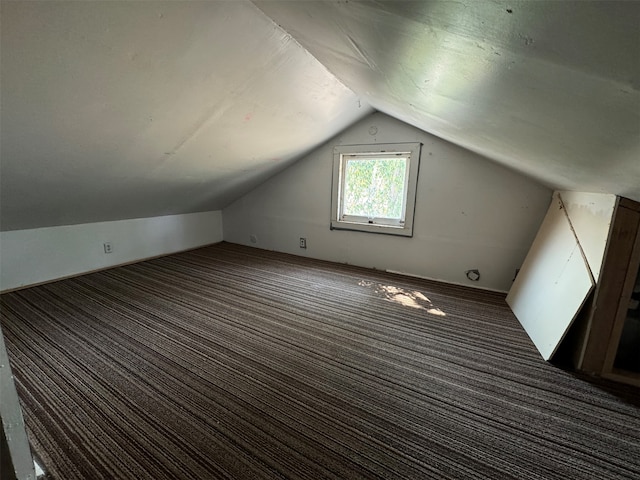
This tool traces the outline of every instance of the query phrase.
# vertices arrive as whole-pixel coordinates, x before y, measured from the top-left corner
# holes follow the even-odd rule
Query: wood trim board
[[[603,375],[614,372],[614,365],[621,337],[627,316],[628,307],[631,297],[640,265],[640,228],[638,228],[632,254],[626,274],[623,288],[612,329],[608,347],[604,362],[603,371]],[[638,220],[640,223],[640,212],[638,212]],[[635,374],[636,382],[639,374]],[[630,376],[633,373],[629,372]]]
[[[580,369],[586,372],[600,374],[604,372],[607,353],[610,347],[616,317],[619,309],[625,281],[631,260],[634,245],[638,232],[640,220],[640,212],[624,207],[620,198],[610,235],[611,240],[608,247],[595,301],[582,361]]]

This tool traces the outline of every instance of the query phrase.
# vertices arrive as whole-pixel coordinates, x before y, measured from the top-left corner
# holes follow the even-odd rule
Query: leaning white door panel
[[[507,297],[507,302],[531,339],[545,360],[550,359],[574,320],[594,285],[591,274],[563,207],[560,197],[556,194],[522,267]]]

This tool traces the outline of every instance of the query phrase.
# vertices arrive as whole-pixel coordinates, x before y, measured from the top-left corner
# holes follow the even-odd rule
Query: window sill
[[[411,228],[400,226],[379,224],[375,224],[352,222],[337,221],[333,220],[330,226],[330,230],[341,230],[365,232],[408,237],[412,237],[413,233]]]

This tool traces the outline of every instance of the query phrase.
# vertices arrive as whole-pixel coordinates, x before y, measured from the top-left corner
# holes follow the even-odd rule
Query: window
[[[407,236],[412,236],[414,210],[421,144],[417,143],[339,146],[334,148],[334,172],[333,179],[331,228],[362,231]]]

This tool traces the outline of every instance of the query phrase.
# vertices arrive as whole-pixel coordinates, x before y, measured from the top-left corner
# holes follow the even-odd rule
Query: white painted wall
[[[116,221],[0,232],[0,291],[8,290],[144,259],[190,249],[222,241],[223,237],[221,211],[207,212]],[[112,242],[113,253],[104,254],[103,242]]]
[[[594,279],[597,282],[601,270],[610,228],[617,200],[617,195],[580,192],[559,191],[564,207],[583,252],[585,256]]]
[[[530,179],[413,127],[380,113],[375,113],[358,123],[223,210],[225,241],[372,268],[397,271],[419,276],[507,292],[514,277],[515,269],[520,267],[533,240],[551,199],[552,191]],[[399,142],[423,142],[422,155],[418,184],[413,238],[406,238],[367,233],[329,230],[330,218],[333,147],[339,145]],[[465,270],[478,268],[482,276],[478,282],[467,280]],[[308,248],[304,250],[298,247],[299,237],[307,237]],[[255,244],[250,241],[251,234],[258,238]]]

